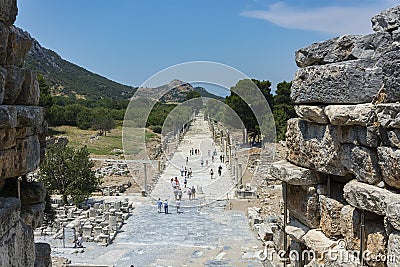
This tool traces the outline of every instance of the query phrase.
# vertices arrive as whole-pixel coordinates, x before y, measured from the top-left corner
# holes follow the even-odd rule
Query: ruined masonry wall
[[[35,266],[35,248],[33,230],[41,224],[44,212],[46,191],[42,184],[29,182],[26,179],[26,174],[37,169],[44,146],[44,136],[46,127],[43,118],[43,109],[36,106],[39,101],[39,88],[36,76],[31,70],[23,68],[24,59],[32,44],[32,39],[29,34],[13,26],[18,11],[16,0],[0,0],[0,266]],[[18,178],[20,178],[20,200],[18,196]]]
[[[295,75],[291,96],[296,105],[297,118],[289,120],[288,125],[286,143],[288,148],[286,160],[273,164],[272,175],[287,183],[287,203],[291,221],[285,229],[291,240],[291,248],[312,249],[319,253],[324,253],[330,248],[359,251],[361,246],[372,253],[370,259],[366,259],[366,266],[400,266],[400,80],[400,5],[383,12],[372,18],[374,33],[365,36],[353,35],[342,36],[303,48],[296,52],[296,63],[300,68]],[[331,259],[326,256],[324,265],[315,261],[302,263],[308,266],[359,266],[357,259],[348,262],[344,259]],[[361,245],[361,217],[365,218],[364,241]],[[374,257],[381,257],[386,256],[389,261],[373,261]]]

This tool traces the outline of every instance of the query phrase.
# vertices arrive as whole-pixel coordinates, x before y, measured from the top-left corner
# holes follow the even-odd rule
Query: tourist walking
[[[222,172],[222,167],[223,166],[219,165],[218,170],[218,175],[221,176]]]
[[[162,209],[162,205],[163,203],[161,199],[159,198],[157,202],[158,212],[159,213],[161,213]]]
[[[204,163],[204,161],[202,157],[201,159],[201,167],[203,167]]]
[[[185,176],[184,181],[184,188],[188,187],[187,186],[187,176]]]
[[[182,191],[179,187],[178,194],[178,200],[181,200],[182,198]]]
[[[190,168],[189,167],[188,178],[192,178],[192,169]]]
[[[190,190],[192,194],[192,199],[195,199],[196,190],[194,186],[192,186],[191,190]]]
[[[165,214],[168,214],[168,201],[166,198],[163,204],[164,204],[164,210]]]
[[[193,199],[192,198],[192,191],[189,187],[187,191],[187,192],[189,200]]]
[[[184,174],[184,169],[183,165],[180,169],[181,176],[185,175]]]
[[[211,169],[210,172],[211,179],[213,179],[213,175],[214,175],[213,169]]]

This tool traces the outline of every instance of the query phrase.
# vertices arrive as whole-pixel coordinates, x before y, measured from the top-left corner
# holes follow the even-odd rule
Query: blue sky
[[[203,0],[199,1],[107,0],[70,0],[66,1],[50,0],[18,0],[19,13],[16,25],[26,30],[44,46],[57,52],[64,58],[89,70],[121,83],[138,87],[152,75],[172,65],[196,60],[220,62],[237,69],[253,79],[270,80],[275,88],[278,82],[292,80],[297,69],[294,59],[295,50],[316,42],[345,34],[366,34],[372,32],[370,18],[380,11],[399,4],[400,1],[386,0],[301,0],[283,1],[261,0]]]

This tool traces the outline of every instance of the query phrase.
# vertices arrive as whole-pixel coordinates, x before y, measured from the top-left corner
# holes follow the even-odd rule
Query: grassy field
[[[122,150],[122,125],[118,125],[118,126],[105,136],[100,136],[96,137],[97,131],[93,130],[82,130],[72,126],[65,126],[51,127],[50,134],[58,136],[67,136],[69,141],[69,146],[74,148],[78,148],[82,147],[86,145],[90,153],[94,155],[117,155],[119,154],[112,150]],[[152,141],[157,135],[149,130],[146,130],[146,134],[145,136],[146,142]]]

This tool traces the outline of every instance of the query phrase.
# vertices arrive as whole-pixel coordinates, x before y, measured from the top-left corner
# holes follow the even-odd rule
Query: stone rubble
[[[50,255],[50,250],[41,248],[34,243],[33,230],[41,225],[44,215],[46,191],[41,183],[31,182],[27,179],[27,174],[37,169],[41,158],[44,154],[46,127],[43,117],[43,108],[37,106],[39,102],[39,85],[35,73],[23,67],[25,57],[31,46],[33,41],[29,33],[13,26],[18,10],[16,0],[0,0],[0,249],[0,266],[30,267],[37,266],[51,266]],[[35,261],[35,252],[38,256]]]

